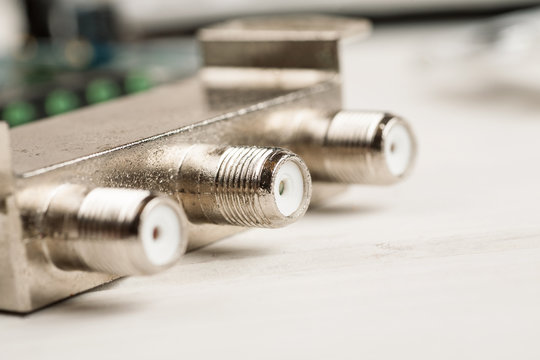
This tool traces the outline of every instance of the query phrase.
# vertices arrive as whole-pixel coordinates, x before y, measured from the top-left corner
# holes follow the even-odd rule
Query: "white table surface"
[[[461,71],[450,82],[425,63],[425,55],[454,39],[461,27],[425,25],[377,29],[373,38],[355,47],[346,59],[348,108],[388,109],[409,119],[418,133],[420,155],[416,170],[407,182],[391,188],[355,188],[285,229],[248,231],[187,255],[181,265],[154,277],[124,279],[24,317],[0,314],[0,359],[197,359],[201,358],[252,359],[356,359],[387,358],[436,359],[540,359],[540,90],[495,86],[477,75],[478,69]]]

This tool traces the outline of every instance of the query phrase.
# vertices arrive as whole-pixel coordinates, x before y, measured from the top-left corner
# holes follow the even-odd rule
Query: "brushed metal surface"
[[[413,131],[405,120],[395,115],[380,111],[337,111],[307,108],[293,111],[286,110],[275,112],[266,124],[266,128],[256,130],[247,141],[259,141],[260,146],[271,144],[288,148],[303,158],[310,169],[313,180],[320,182],[371,185],[390,185],[401,181],[411,173],[414,165],[416,154],[416,144]],[[394,126],[402,126],[407,129],[412,143],[410,159],[406,171],[398,175],[392,174],[388,166],[384,146],[387,139],[387,135]]]
[[[241,64],[247,68],[234,70],[240,77],[245,73],[244,88],[227,88],[211,82],[200,74],[175,84],[164,86],[151,91],[16,128],[11,131],[14,183],[17,190],[43,185],[78,184],[89,187],[112,186],[123,187],[124,181],[115,181],[115,171],[121,171],[122,167],[111,169],[110,164],[125,161],[123,168],[139,168],[141,163],[128,161],[175,144],[198,143],[230,145],[256,145],[259,141],[251,135],[247,143],[245,133],[254,133],[252,129],[264,129],[272,114],[278,111],[293,111],[309,108],[323,112],[341,110],[341,82],[335,59],[323,64],[302,64],[298,67],[315,66],[299,77],[287,69],[254,69],[251,60]],[[27,312],[115,279],[112,275],[82,271],[65,271],[54,265],[47,256],[43,239],[38,236],[23,236],[18,209],[12,195],[5,200],[8,211],[0,220],[7,224],[0,240],[0,275],[0,308],[8,311]],[[367,29],[364,20],[344,33],[332,28],[344,20],[334,19],[328,21],[334,34],[323,44],[313,40],[328,35],[323,28],[298,28],[297,23],[289,29],[287,21],[277,20],[272,31],[266,34],[290,41],[294,34],[304,41],[308,41],[310,50],[316,53],[318,48],[326,55],[325,45],[333,41],[331,54],[339,59],[341,35],[366,36]],[[244,227],[189,223],[189,249],[195,249],[244,229]],[[317,201],[342,190],[343,186],[318,184],[313,199]],[[224,61],[214,61],[215,71],[225,74]],[[281,53],[288,47],[274,47],[281,57],[291,54]],[[149,172],[147,180],[159,182],[159,178]],[[252,47],[252,43],[244,42],[235,49]],[[207,43],[203,46],[207,51],[219,45]],[[252,21],[240,33],[250,32]],[[290,66],[292,62],[285,62],[274,66]],[[262,41],[271,40],[267,36]]]
[[[270,147],[213,145],[213,144],[177,144],[155,148],[150,148],[148,152],[138,151],[120,158],[112,158],[103,167],[104,181],[110,186],[117,186],[148,189],[168,194],[177,199],[183,206],[190,221],[196,224],[204,224],[233,225],[251,227],[282,227],[295,221],[306,212],[311,196],[311,179],[309,171],[303,160],[288,150]],[[293,214],[285,215],[278,210],[275,201],[277,194],[273,184],[281,166],[290,161],[296,163],[301,170],[303,179],[303,189],[302,200],[297,210]]]
[[[15,182],[18,189],[46,184],[75,183],[93,187],[100,186],[110,186],[110,176],[102,172],[115,158],[132,157],[138,152],[147,153],[151,148],[158,149],[171,144],[186,143],[212,143],[238,145],[235,139],[243,128],[263,128],[271,113],[280,109],[301,109],[307,107],[325,109],[339,108],[341,99],[339,79],[336,75],[332,80],[295,91],[285,92],[280,96],[261,101],[248,106],[239,106],[229,111],[213,110],[207,102],[201,103],[206,97],[202,81],[197,77],[163,89],[65,115],[51,120],[48,127],[42,126],[49,120],[18,128],[11,133],[17,174]],[[113,280],[115,276],[91,272],[62,270],[52,264],[46,256],[43,241],[39,238],[28,238],[21,242],[19,217],[15,214],[9,223],[15,227],[1,242],[10,261],[17,259],[17,266],[2,271],[2,294],[0,304],[1,309],[22,312],[27,312],[61,299]],[[206,224],[198,225],[189,223],[189,249],[194,249],[240,231],[242,227]],[[150,132],[147,117],[148,112],[154,114],[155,128],[165,132]],[[79,126],[93,133],[92,142],[86,143],[88,133],[76,130]],[[113,123],[103,116],[109,111],[118,115]],[[100,125],[106,123],[105,132],[98,131]],[[145,104],[145,112],[139,112],[141,102]],[[88,126],[89,119],[96,119],[94,126]],[[177,93],[187,94],[185,98],[177,99]],[[147,136],[135,140],[141,131]],[[49,150],[51,144],[63,144]],[[175,121],[178,127],[170,129]],[[41,133],[39,137],[32,136],[37,132]],[[119,143],[109,144],[116,139]],[[166,102],[168,107],[161,107]]]
[[[343,44],[343,39],[356,40],[367,36],[370,31],[370,22],[363,20],[322,16],[283,16],[281,17],[257,17],[234,20],[202,29],[199,33],[199,38],[202,44],[205,66],[255,67],[260,68],[280,68],[329,70],[338,71],[340,66],[340,48]]]

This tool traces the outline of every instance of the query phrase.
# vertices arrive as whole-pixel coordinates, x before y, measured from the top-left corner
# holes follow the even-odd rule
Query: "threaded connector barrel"
[[[252,227],[278,227],[286,225],[296,220],[304,214],[308,207],[311,195],[311,180],[309,172],[303,160],[293,153],[285,149],[244,146],[195,145],[190,148],[180,166],[178,182],[178,194],[191,221]]]
[[[34,217],[34,231],[44,238],[46,251],[52,263],[65,270],[82,270],[100,272],[119,276],[130,275],[142,275],[156,273],[174,264],[185,251],[187,243],[186,217],[177,202],[166,197],[142,190],[111,188],[99,188],[89,189],[79,185],[66,184],[53,188],[47,192],[37,192],[46,202],[34,201],[24,193],[19,197],[26,218]]]
[[[339,111],[330,121],[323,143],[324,154],[323,171],[320,166],[314,166],[313,174],[319,178],[326,180],[345,183],[368,184],[392,184],[407,176],[411,171],[416,155],[416,142],[412,131],[407,123],[401,118],[387,113],[379,112]]]
[[[294,109],[275,113],[268,119],[265,129],[258,137],[262,145],[273,144],[291,149],[305,160],[314,181],[354,184],[383,185],[396,183],[404,178],[411,172],[416,156],[416,142],[412,129],[403,118],[384,112],[366,111],[348,111],[330,112],[308,109]],[[249,133],[253,138],[257,138],[257,134]]]

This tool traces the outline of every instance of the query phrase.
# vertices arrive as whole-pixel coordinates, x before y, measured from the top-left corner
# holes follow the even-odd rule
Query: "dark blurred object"
[[[24,6],[27,18],[28,33],[33,37],[42,38],[46,38],[50,37],[49,22],[48,23],[49,18],[50,10],[54,2],[50,0],[24,0]]]
[[[39,38],[45,38],[54,37],[66,39],[67,38],[80,37],[88,39],[92,41],[112,41],[117,40],[117,34],[116,17],[114,13],[114,9],[109,2],[97,1],[84,1],[86,2],[63,0],[24,0],[24,6],[26,15],[28,19],[28,31],[31,36]]]
[[[181,78],[193,73],[199,66],[194,40],[178,39],[145,41],[131,44],[119,43],[117,20],[114,9],[109,2],[99,1],[39,0],[24,0],[24,6],[28,21],[28,35],[24,47],[12,58],[0,59],[0,118],[8,122],[10,126],[19,126],[35,120],[57,115],[83,107],[111,100],[123,96],[147,90],[157,85]]]
[[[114,54],[110,44],[118,40],[117,20],[113,9],[109,4],[100,1],[84,2],[60,0],[25,0],[30,36],[40,39],[51,38],[56,43],[64,43],[68,52],[71,50],[69,57],[74,67],[84,68],[96,66],[110,61]]]

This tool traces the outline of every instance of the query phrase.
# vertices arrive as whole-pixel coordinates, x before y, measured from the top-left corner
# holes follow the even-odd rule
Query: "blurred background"
[[[166,0],[0,0],[0,116],[13,127],[68,111],[146,90],[154,86],[179,79],[196,71],[199,61],[193,35],[198,28],[209,23],[239,16],[273,14],[320,13],[367,17],[374,21],[375,27],[407,22],[412,23],[478,19],[480,24],[456,44],[451,44],[430,55],[428,62],[445,65],[445,74],[454,75],[445,64],[469,64],[480,58],[493,64],[496,73],[501,59],[519,61],[521,71],[515,71],[511,74],[525,83],[531,82],[531,74],[538,73],[536,51],[540,42],[540,12],[534,8],[540,1],[522,0],[341,0],[334,1],[312,0],[277,0],[273,1],[249,0],[202,0],[194,2]]]

